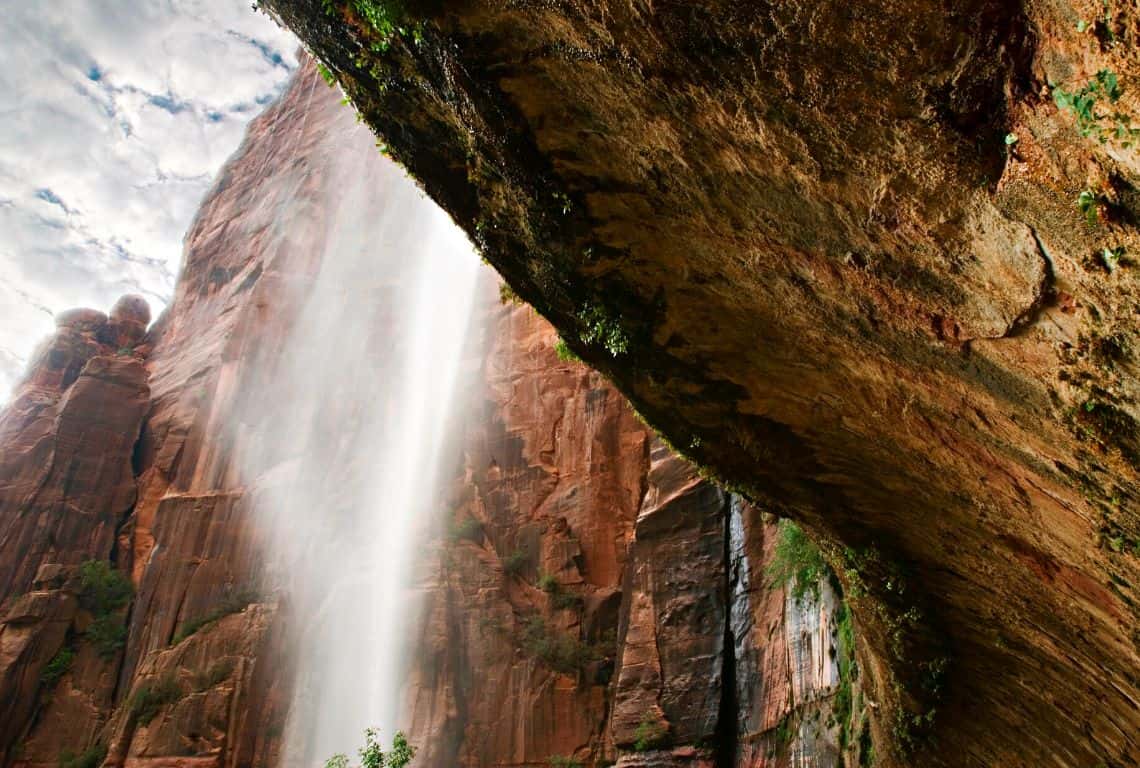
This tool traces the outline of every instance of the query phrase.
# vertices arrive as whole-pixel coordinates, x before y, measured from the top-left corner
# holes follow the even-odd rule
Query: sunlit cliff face
[[[323,187],[328,192],[325,250],[316,273],[300,280],[304,306],[280,351],[268,351],[260,391],[243,393],[248,404],[233,432],[247,486],[254,490],[258,512],[270,531],[275,567],[269,581],[281,586],[299,634],[295,653],[298,681],[286,739],[286,765],[313,765],[338,752],[354,754],[366,727],[378,727],[386,740],[401,726],[398,707],[403,638],[417,606],[407,581],[438,510],[438,471],[448,447],[445,436],[480,265],[467,239],[398,167],[380,155],[365,131],[349,132]],[[280,198],[275,216],[288,251],[288,228],[305,217],[305,203]]]

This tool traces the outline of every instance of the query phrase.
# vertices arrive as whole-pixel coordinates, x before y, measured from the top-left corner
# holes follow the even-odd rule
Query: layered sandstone
[[[0,628],[0,733],[7,766],[51,768],[68,754],[127,768],[276,766],[280,759],[299,637],[322,627],[298,612],[267,554],[265,529],[256,509],[274,496],[265,492],[317,446],[285,447],[279,467],[255,478],[242,472],[241,448],[277,439],[288,412],[270,424],[248,418],[250,402],[287,383],[271,379],[338,219],[333,212],[353,118],[307,63],[278,104],[253,123],[243,149],[224,169],[187,238],[186,262],[171,306],[144,338],[147,317],[136,299],[123,300],[108,317],[89,310],[66,314],[1,422],[0,570],[10,587]],[[818,602],[798,602],[765,575],[777,529],[755,509],[711,484],[661,443],[605,378],[581,363],[559,360],[554,329],[529,307],[500,303],[488,278],[475,311],[478,334],[463,363],[476,373],[455,426],[459,459],[438,514],[442,532],[417,565],[416,584],[426,600],[414,627],[405,697],[408,729],[423,768],[547,765],[558,756],[589,765],[658,766],[783,766],[795,755],[820,768],[838,765],[840,722],[826,723],[838,689],[834,637],[835,593],[824,583]],[[82,606],[75,566],[90,560],[110,562],[135,585],[131,601],[113,615],[127,630],[121,646],[103,654],[88,635],[93,618]],[[357,428],[346,409],[326,414],[332,435]],[[42,675],[64,647],[75,657],[56,678]]]
[[[261,4],[298,33],[338,77],[361,112],[436,199],[470,232],[515,291],[555,324],[575,351],[607,374],[673,444],[769,509],[800,521],[825,543],[856,604],[879,758],[887,765],[1130,765],[1140,763],[1140,516],[1140,378],[1137,367],[1140,156],[1131,140],[1140,123],[1140,19],[1133,4],[1085,0],[848,2],[842,0],[522,3],[416,0],[396,5],[413,34],[385,36],[344,2],[267,0]]]

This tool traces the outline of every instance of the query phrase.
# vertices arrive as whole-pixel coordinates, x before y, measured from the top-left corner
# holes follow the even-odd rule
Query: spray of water
[[[324,248],[318,272],[295,287],[304,304],[256,392],[249,395],[238,445],[241,465],[259,517],[269,531],[275,572],[269,580],[280,585],[298,632],[296,693],[285,738],[285,765],[311,766],[338,752],[354,754],[366,727],[379,727],[385,740],[401,725],[398,707],[404,641],[414,620],[415,602],[407,580],[425,549],[430,520],[439,518],[440,467],[448,448],[445,431],[457,388],[480,264],[464,234],[394,164],[378,156],[369,139],[363,152],[345,151],[324,183]],[[286,204],[277,217],[298,215]]]

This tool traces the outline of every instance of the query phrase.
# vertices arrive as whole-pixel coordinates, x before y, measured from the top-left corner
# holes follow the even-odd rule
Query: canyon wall
[[[278,103],[252,123],[244,146],[223,170],[187,237],[185,262],[171,306],[148,331],[145,304],[128,296],[106,316],[88,309],[64,314],[0,421],[0,747],[5,767],[230,768],[279,764],[300,636],[321,629],[291,602],[287,579],[267,555],[267,533],[253,511],[275,479],[317,446],[297,446],[265,477],[242,476],[241,447],[265,438],[265,425],[242,420],[247,400],[285,383],[268,380],[320,264],[336,213],[336,186],[357,142],[372,150],[372,139],[307,62]],[[826,576],[794,595],[766,575],[781,532],[757,509],[710,483],[663,444],[601,375],[556,353],[557,333],[528,306],[500,301],[488,270],[464,364],[477,372],[454,429],[460,457],[450,470],[438,534],[416,562],[415,584],[425,608],[413,626],[396,628],[414,649],[404,690],[407,729],[422,768],[566,764],[642,766],[837,766],[858,761],[863,708],[860,681],[842,636],[845,607]],[[332,426],[353,430],[350,413]]]
[[[340,82],[366,121],[475,241],[513,290],[556,326],[569,348],[601,370],[676,448],[763,508],[795,520],[821,542],[853,603],[877,757],[883,766],[1129,766],[1140,764],[1140,274],[1140,16],[1136,3],[1117,0],[866,0],[562,0],[558,3],[481,0],[263,0],[260,5],[297,33]]]

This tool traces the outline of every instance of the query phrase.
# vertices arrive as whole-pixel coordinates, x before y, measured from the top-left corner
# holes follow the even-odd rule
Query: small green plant
[[[335,15],[342,12],[338,6],[343,5],[362,21],[372,37],[369,48],[376,53],[383,53],[388,51],[394,38],[398,36],[411,38],[414,43],[418,45],[423,41],[423,28],[421,24],[409,24],[402,4],[393,0],[351,0],[343,4],[335,0],[322,0],[322,5],[326,14]]]
[[[1084,215],[1089,226],[1097,226],[1099,219],[1100,199],[1095,193],[1087,189],[1081,191],[1077,199],[1077,206],[1080,212]]]
[[[476,540],[481,537],[483,530],[483,526],[481,522],[474,518],[466,516],[463,520],[457,523],[453,521],[448,532],[448,538],[453,542],[457,542],[463,540]]]
[[[173,676],[167,676],[153,682],[143,683],[136,691],[129,701],[129,713],[137,725],[146,725],[164,708],[180,700],[184,695],[181,687]]]
[[[552,606],[558,610],[575,609],[581,607],[583,601],[581,596],[567,591],[554,575],[545,573],[539,575],[538,587],[551,596]]]
[[[1104,144],[1111,140],[1120,142],[1124,148],[1129,148],[1140,135],[1140,128],[1132,127],[1129,115],[1118,111],[1100,112],[1097,104],[1105,102],[1113,106],[1119,101],[1123,93],[1117,75],[1109,69],[1102,69],[1078,91],[1072,92],[1058,86],[1053,89],[1054,100],[1058,108],[1073,113],[1076,119],[1078,129],[1082,136],[1095,139]]]
[[[80,591],[79,596],[80,605],[96,616],[104,615],[124,607],[133,595],[133,586],[128,578],[111,568],[110,564],[104,561],[91,560],[83,563],[79,566]]]
[[[59,768],[99,768],[106,757],[108,749],[104,744],[96,744],[77,755],[69,750],[62,751],[59,760]]]
[[[86,636],[96,648],[100,656],[105,659],[113,658],[125,645],[127,632],[121,617],[115,614],[106,614],[96,618],[87,629]]]
[[[522,548],[517,548],[509,554],[503,562],[503,569],[505,574],[512,576],[518,576],[528,567],[531,561],[531,557],[528,551]]]
[[[199,692],[211,689],[228,679],[232,674],[235,668],[234,660],[226,658],[216,662],[210,666],[208,670],[199,673],[195,676],[193,681],[195,690]]]
[[[664,746],[668,732],[656,720],[651,712],[647,711],[643,715],[638,727],[635,729],[633,751],[642,752]]]
[[[581,328],[580,335],[581,340],[587,344],[601,344],[615,358],[628,352],[629,339],[618,318],[611,317],[601,306],[589,305],[578,313],[578,320]]]
[[[555,351],[559,359],[564,362],[581,362],[581,360],[575,352],[569,348],[565,341],[560,338],[555,342]]]
[[[509,304],[517,306],[525,303],[506,282],[499,284],[499,296],[500,304],[505,305]]]
[[[1101,257],[1105,267],[1110,273],[1115,271],[1118,267],[1121,260],[1125,254],[1126,251],[1123,245],[1112,249],[1106,247],[1102,251]]]
[[[853,705],[853,681],[857,674],[857,668],[855,660],[855,642],[853,622],[851,612],[846,603],[841,601],[838,606],[835,614],[836,636],[836,660],[839,676],[839,680],[834,702],[834,711],[840,727],[840,746],[845,747],[848,740],[848,730],[851,724]]]
[[[565,674],[573,674],[579,672],[590,662],[597,658],[594,650],[574,637],[552,630],[540,616],[535,615],[528,618],[524,625],[521,640],[522,650],[528,655],[538,659],[556,671]]]
[[[561,584],[554,575],[545,572],[540,574],[537,585],[541,589],[549,594],[554,594],[561,591]]]
[[[337,83],[336,77],[332,73],[321,61],[316,61],[316,67],[318,72],[322,78],[330,88],[334,87]]]
[[[767,572],[771,586],[776,587],[787,584],[791,586],[791,594],[797,601],[802,600],[809,590],[816,599],[819,595],[819,585],[830,571],[819,549],[806,535],[798,525],[787,519],[780,521],[777,534],[777,541],[772,562],[768,565]]]
[[[79,566],[79,601],[81,606],[92,614],[93,619],[85,635],[95,646],[103,659],[112,657],[125,645],[126,631],[120,611],[129,601],[133,593],[133,586],[128,578],[114,569],[105,561],[90,560]]]
[[[377,728],[368,728],[365,732],[365,746],[358,750],[360,757],[360,768],[405,768],[414,758],[416,750],[408,742],[403,732],[398,731],[394,737],[391,749],[385,753],[379,740]],[[344,753],[338,753],[327,759],[324,764],[325,768],[349,768],[350,764],[349,758]]]
[[[171,645],[177,645],[206,626],[226,616],[240,612],[252,604],[258,602],[260,596],[255,590],[245,589],[226,596],[208,613],[185,622],[174,636]]]
[[[41,682],[45,687],[50,688],[54,687],[65,674],[69,671],[74,660],[75,654],[74,650],[68,646],[64,646],[50,661],[41,674]]]

